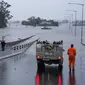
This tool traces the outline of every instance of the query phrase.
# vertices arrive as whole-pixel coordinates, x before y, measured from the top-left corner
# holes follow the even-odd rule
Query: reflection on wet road
[[[68,85],[76,85],[76,80],[75,75],[75,71],[73,72],[69,72],[69,78]]]
[[[45,72],[39,72],[37,69],[36,80],[36,85],[63,85],[63,75],[61,70],[60,72],[57,66],[53,67],[47,66],[49,67],[46,66]]]
[[[63,70],[59,70],[59,68],[57,66],[53,67],[48,67],[50,66],[46,67],[46,68],[45,72],[39,72],[37,69],[37,72],[35,80],[35,82],[36,80],[35,85],[64,85],[63,82],[64,82],[63,75]],[[76,85],[76,82],[75,71],[73,72],[67,72],[69,73],[68,76],[68,82],[67,80],[68,84],[66,85]]]

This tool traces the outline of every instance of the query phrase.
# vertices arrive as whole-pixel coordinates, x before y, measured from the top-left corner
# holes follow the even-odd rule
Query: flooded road
[[[26,85],[30,84],[31,85],[35,85],[35,81],[34,83],[35,79],[34,78],[36,74],[36,68],[37,68],[35,64],[36,64],[36,60],[33,58],[31,58],[35,55],[28,54],[30,55],[24,54],[20,54],[16,56],[14,56],[5,60],[0,61],[0,85]]]
[[[43,31],[38,28],[37,27],[38,33],[36,30],[36,37],[40,37],[40,40],[46,40],[46,39],[52,42],[53,41],[63,40],[64,41],[64,45],[63,47],[65,50],[64,54],[63,52],[64,61],[63,65],[63,69],[61,71],[56,65],[52,65],[50,66],[46,65],[46,67],[45,72],[42,72],[40,73],[37,68],[36,53],[36,44],[33,44],[25,53],[10,57],[11,58],[1,60],[0,63],[0,85],[85,85],[85,47],[80,44],[80,37],[74,37],[70,31],[69,32],[68,26],[64,25],[66,26],[62,26],[51,29],[53,30],[45,31],[43,29]],[[77,49],[76,61],[76,65],[75,72],[70,73],[69,70],[68,65],[68,61],[67,50],[71,43],[75,44],[74,45]],[[33,27],[28,33],[34,29]],[[13,35],[14,37],[14,34]],[[27,34],[26,35],[27,37]]]

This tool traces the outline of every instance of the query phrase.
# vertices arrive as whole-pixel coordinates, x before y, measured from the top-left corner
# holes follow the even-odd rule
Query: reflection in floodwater
[[[35,81],[36,84],[34,85],[40,85],[40,74],[37,74],[36,79],[36,83]]]
[[[62,85],[62,77],[59,73],[58,78],[58,85]]]
[[[4,62],[2,63],[0,63],[0,85],[3,85],[4,85],[5,81],[6,77],[7,78],[5,73],[6,67],[6,63]],[[3,84],[2,83],[3,80]]]
[[[62,71],[60,71],[55,67],[56,68],[52,67],[48,67],[45,69],[45,72],[40,73],[42,72],[37,72],[37,73],[36,77],[35,82],[36,80],[35,85],[63,85],[63,83],[62,79],[63,81],[62,76]]]
[[[6,59],[0,60],[0,85],[19,85],[19,84],[16,84],[16,82],[18,82],[19,81],[19,79],[22,79],[20,78],[18,79],[17,75],[21,72],[21,70],[19,71],[19,69],[21,69],[21,68],[19,68],[21,63],[20,60],[23,60],[26,55],[25,54],[19,54],[20,55],[12,56],[12,57]],[[21,73],[22,75],[23,73]],[[16,80],[14,81],[14,80]],[[15,82],[15,81],[17,81]],[[12,81],[12,82],[11,81]],[[10,83],[11,82],[11,83]],[[21,84],[20,85],[21,85]]]
[[[68,83],[70,84],[67,85],[76,85],[76,83],[75,72],[69,72],[69,79]]]
[[[22,54],[20,54],[13,56],[14,62],[15,63],[27,55],[20,53]]]

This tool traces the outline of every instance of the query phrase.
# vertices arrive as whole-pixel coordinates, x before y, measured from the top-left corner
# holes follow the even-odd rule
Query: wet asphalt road
[[[46,65],[46,69],[45,72],[41,73],[38,72],[37,67],[36,59],[35,55],[36,57],[36,52],[35,47],[36,49],[36,44],[32,44],[34,45],[30,47],[24,54],[20,54],[15,56],[10,57],[12,58],[5,59],[0,61],[0,85],[85,85],[85,61],[84,63],[85,59],[85,47],[80,44],[80,38],[76,37],[74,37],[67,27],[67,26],[64,27],[64,29],[62,25],[61,27],[56,29],[51,31],[45,31],[44,36],[43,33],[38,34],[37,37],[40,37],[41,40],[45,40],[48,39],[50,41],[62,39],[64,40],[64,47],[65,51],[64,54],[63,58],[64,56],[63,70],[61,71],[59,71],[56,65],[52,65],[50,66]],[[71,43],[73,43],[77,49],[76,64],[75,72],[74,73],[70,73],[68,67],[68,57],[66,53],[67,51],[67,49]],[[60,29],[61,28],[62,28],[62,30]]]

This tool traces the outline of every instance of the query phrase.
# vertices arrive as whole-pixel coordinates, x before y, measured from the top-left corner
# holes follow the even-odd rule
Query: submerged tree
[[[8,9],[11,5],[6,2],[3,1],[3,0],[1,1],[0,2],[0,28],[8,27],[7,26],[8,20],[12,18],[14,16],[10,15],[10,11]]]

